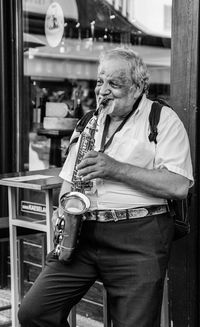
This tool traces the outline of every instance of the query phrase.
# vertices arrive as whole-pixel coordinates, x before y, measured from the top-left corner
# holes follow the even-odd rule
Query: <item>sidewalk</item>
[[[0,309],[5,306],[6,306],[10,305],[10,290],[6,289],[0,289]],[[7,310],[0,311],[0,326],[3,326],[9,324],[7,323],[11,323],[11,309],[7,309]]]

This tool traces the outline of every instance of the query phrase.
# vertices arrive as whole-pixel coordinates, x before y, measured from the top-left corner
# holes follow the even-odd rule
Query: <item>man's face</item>
[[[133,104],[135,101],[135,96],[137,92],[137,88],[133,84],[131,78],[130,69],[128,65],[124,60],[116,59],[105,59],[100,65],[98,71],[97,82],[95,92],[97,100],[97,105],[104,97],[109,99],[108,103],[105,107],[106,113],[112,116],[122,117],[128,113],[132,108]]]

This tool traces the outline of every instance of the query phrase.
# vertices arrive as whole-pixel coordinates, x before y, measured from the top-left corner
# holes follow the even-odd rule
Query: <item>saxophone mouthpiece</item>
[[[99,103],[96,110],[96,114],[99,114],[103,108],[107,103],[109,100],[108,98],[103,98]]]

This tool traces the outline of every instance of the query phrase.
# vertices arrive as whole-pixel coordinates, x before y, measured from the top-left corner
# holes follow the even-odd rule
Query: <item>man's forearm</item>
[[[144,168],[137,167],[132,165],[118,162],[115,168],[110,171],[111,177],[113,179],[125,183],[131,187],[138,190],[152,195],[156,197],[163,198],[182,198],[186,197],[188,190],[189,184],[189,180],[183,176],[176,174],[171,172],[166,169],[155,169],[151,170]]]
[[[142,168],[129,164],[118,161],[104,153],[101,153],[94,151],[87,153],[81,163],[78,166],[78,174],[82,177],[83,181],[87,181],[96,178],[108,179],[113,180],[124,183],[128,185],[134,189],[160,198],[171,198],[175,199],[184,198],[187,196],[189,185],[189,180],[185,177],[175,173],[171,172],[166,169],[150,169]]]

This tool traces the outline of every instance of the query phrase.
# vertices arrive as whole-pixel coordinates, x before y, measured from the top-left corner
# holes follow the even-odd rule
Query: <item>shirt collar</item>
[[[143,95],[138,107],[135,112],[134,115],[138,115],[142,110],[143,112],[144,105],[147,100],[146,94],[143,94]]]

